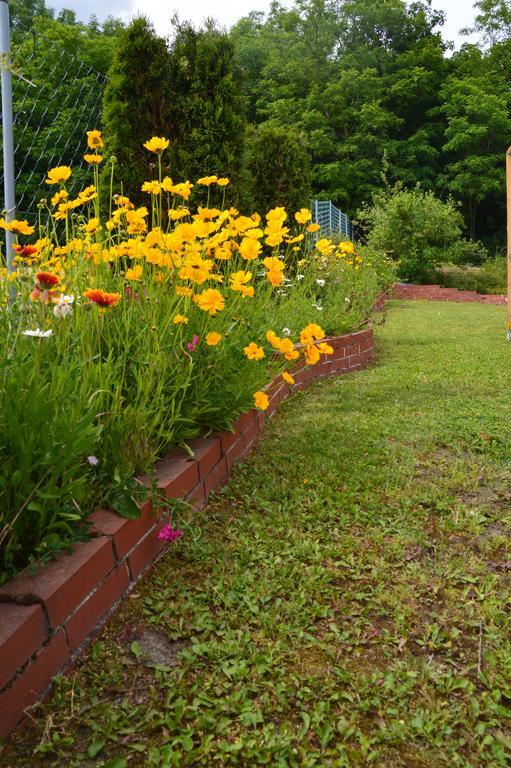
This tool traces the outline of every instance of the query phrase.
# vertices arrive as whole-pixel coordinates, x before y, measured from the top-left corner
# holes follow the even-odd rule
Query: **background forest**
[[[46,169],[60,147],[62,161],[76,149],[85,130],[102,126],[106,140],[106,157],[116,157],[116,178],[123,179],[124,191],[141,200],[143,196],[134,179],[154,177],[141,143],[151,135],[165,135],[172,139],[169,171],[176,179],[197,177],[206,173],[227,175],[234,181],[231,203],[264,210],[278,203],[296,209],[313,197],[329,199],[367,227],[375,223],[367,213],[375,195],[392,197],[402,225],[408,216],[418,232],[413,200],[399,201],[400,185],[430,202],[436,197],[447,204],[453,216],[437,219],[447,238],[456,229],[457,251],[450,260],[477,263],[503,245],[505,232],[504,153],[511,140],[511,3],[506,0],[479,0],[476,24],[480,44],[465,44],[455,53],[442,36],[443,13],[433,10],[427,0],[408,3],[399,0],[298,0],[287,9],[275,1],[267,14],[254,11],[225,32],[210,20],[200,31],[175,18],[169,24],[169,39],[158,38],[147,19],[137,18],[128,27],[115,19],[78,23],[72,11],[53,12],[43,0],[11,0],[13,48],[19,72],[26,78],[55,84],[52,94],[72,87],[79,94],[102,94],[102,116],[89,110],[97,126],[75,120],[51,124],[51,107],[31,92],[32,110],[39,109],[46,129],[25,147],[29,172],[32,154]],[[50,45],[75,57],[72,69],[65,57],[47,57],[45,68],[35,71],[37,57],[28,55],[39,34]],[[465,241],[460,237],[484,243],[485,248]],[[75,61],[88,65],[80,70]]]

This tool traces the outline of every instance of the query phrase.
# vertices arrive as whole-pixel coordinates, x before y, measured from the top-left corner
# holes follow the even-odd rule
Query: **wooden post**
[[[507,300],[508,298],[507,306],[508,320],[507,337],[508,341],[511,341],[511,145],[506,152],[506,180],[507,202]]]

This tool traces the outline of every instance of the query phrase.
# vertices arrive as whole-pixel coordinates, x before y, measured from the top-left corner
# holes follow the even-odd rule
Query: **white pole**
[[[8,0],[0,0],[0,55],[1,77],[2,117],[3,152],[4,188],[5,212],[5,220],[9,221],[15,218],[15,191],[14,158],[13,115],[10,40],[9,7]],[[8,271],[13,272],[13,248],[14,240],[12,232],[6,231],[6,259]]]

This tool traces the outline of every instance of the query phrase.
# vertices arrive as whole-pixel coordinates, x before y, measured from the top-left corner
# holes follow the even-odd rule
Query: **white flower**
[[[284,327],[282,330],[282,335],[286,337],[290,336],[292,332],[290,331],[292,330],[287,327]]]
[[[74,300],[74,295],[66,296],[68,295],[62,295],[58,300],[54,306],[53,313],[56,318],[64,318],[72,314],[73,312],[72,304]]]
[[[22,335],[32,337],[43,338],[47,338],[51,336],[53,332],[51,329],[43,332],[40,328],[36,328],[38,329],[23,331]]]
[[[316,279],[316,284],[320,287],[324,287],[326,282],[324,279]]]
[[[316,304],[311,305],[317,310],[319,311],[323,311],[323,306]]]
[[[89,456],[87,458],[88,463],[92,466],[97,466],[99,463],[99,461],[97,457],[93,455]]]
[[[296,277],[297,280],[303,280],[305,276],[304,274],[297,274]]]

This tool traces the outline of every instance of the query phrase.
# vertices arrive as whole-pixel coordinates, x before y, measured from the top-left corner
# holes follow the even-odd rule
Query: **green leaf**
[[[106,743],[105,740],[101,740],[93,742],[89,745],[87,752],[89,758],[93,758],[97,756],[101,751]]]
[[[128,764],[126,759],[121,757],[115,757],[110,760],[104,764],[103,768],[126,768]]]

